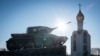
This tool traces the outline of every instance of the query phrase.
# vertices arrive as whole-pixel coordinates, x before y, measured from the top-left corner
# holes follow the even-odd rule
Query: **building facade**
[[[71,38],[71,56],[90,56],[90,51],[91,53],[90,49],[91,51],[91,41],[90,36],[87,30],[84,30],[83,27],[84,16],[82,12],[81,11],[81,7],[80,9],[81,5],[79,5],[79,11],[76,17],[77,23],[77,30],[75,31],[73,31]]]

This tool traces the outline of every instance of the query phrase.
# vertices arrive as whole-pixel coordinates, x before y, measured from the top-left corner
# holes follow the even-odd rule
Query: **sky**
[[[66,24],[67,27],[66,28],[64,31],[61,31],[56,29],[51,33],[59,36],[66,36],[68,37],[68,41],[64,44],[67,46],[67,51],[70,55],[71,38],[72,32],[76,30],[77,30],[77,25],[76,16],[79,10],[79,8],[78,4],[80,3],[82,6],[81,5],[81,10],[85,17],[84,22],[84,29],[88,31],[88,32],[91,36],[91,48],[100,48],[100,24],[99,26],[100,22],[100,0],[8,0],[10,1],[6,0],[0,0],[0,48],[6,48],[6,42],[10,37],[11,39],[11,34],[18,33],[26,33],[26,31],[27,27],[34,26],[45,26],[53,28],[58,26],[56,25],[59,24],[61,22],[66,23],[70,21],[72,22],[70,24]]]

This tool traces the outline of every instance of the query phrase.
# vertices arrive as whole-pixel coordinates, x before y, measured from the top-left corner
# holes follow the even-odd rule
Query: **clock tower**
[[[77,21],[77,25],[78,31],[82,31],[83,30],[83,26],[84,16],[82,12],[81,11],[81,5],[79,3],[79,11],[76,17]]]

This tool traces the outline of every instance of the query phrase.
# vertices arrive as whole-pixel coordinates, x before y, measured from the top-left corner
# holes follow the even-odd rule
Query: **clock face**
[[[83,17],[78,17],[78,19],[77,17],[78,21],[82,21],[83,19]]]

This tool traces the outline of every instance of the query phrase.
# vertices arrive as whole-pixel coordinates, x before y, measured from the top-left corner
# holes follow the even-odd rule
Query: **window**
[[[76,51],[76,36],[74,34],[73,43],[73,50]]]
[[[76,51],[76,41],[74,39],[74,46],[73,44],[74,48],[73,46],[74,49],[72,50]]]
[[[84,32],[83,37],[83,41],[86,45],[87,41],[87,34],[88,33]]]
[[[33,29],[33,32],[37,31],[37,29]]]
[[[83,55],[83,56],[87,56],[88,52],[87,51],[87,46],[85,44],[83,48],[84,51],[82,52],[84,52]]]

